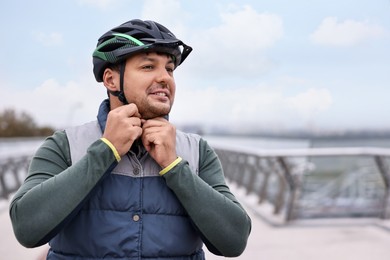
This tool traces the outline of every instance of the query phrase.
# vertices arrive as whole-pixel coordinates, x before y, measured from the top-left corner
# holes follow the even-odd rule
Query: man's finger
[[[126,117],[136,117],[141,118],[141,116],[136,105],[133,103],[125,105],[124,105],[118,108],[118,112],[123,113],[124,113]]]

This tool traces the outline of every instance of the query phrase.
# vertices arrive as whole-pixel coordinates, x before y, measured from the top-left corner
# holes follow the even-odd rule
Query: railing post
[[[382,177],[384,182],[385,190],[385,194],[383,200],[383,207],[382,214],[381,218],[385,219],[390,218],[390,214],[389,210],[390,204],[389,206],[390,200],[390,172],[389,167],[387,167],[382,156],[375,156],[374,158],[377,166]]]
[[[5,182],[5,174],[8,168],[6,163],[2,163],[1,165],[0,172],[0,183],[1,189],[0,198],[8,199],[8,189]]]
[[[288,184],[290,189],[290,193],[287,206],[286,221],[290,221],[294,219],[294,211],[296,202],[297,192],[297,186],[292,175],[292,172],[284,157],[279,156],[277,159],[283,171],[286,180]]]
[[[8,199],[9,195],[19,189],[22,183],[20,177],[20,173],[26,174],[28,170],[29,161],[29,157],[25,156],[20,157],[16,157],[4,158],[0,163],[0,199]],[[13,178],[13,183],[12,181]]]
[[[238,186],[242,187],[243,185],[243,173],[246,166],[246,155],[242,153],[239,153],[237,157],[238,160],[235,172],[236,176],[235,181],[237,182]]]
[[[259,193],[259,200],[258,202],[259,204],[263,202],[267,199],[268,194],[267,190],[269,181],[270,174],[271,174],[269,170],[265,170],[264,173],[264,178],[261,184],[260,190]],[[270,164],[270,162],[268,158],[266,160],[267,164]]]
[[[6,199],[8,198],[6,188],[3,177],[1,174],[0,179],[0,184],[1,188],[0,193],[0,200],[1,198]]]
[[[272,163],[272,165],[273,173],[277,175],[278,181],[278,189],[274,206],[274,214],[279,214],[282,208],[283,208],[285,191],[286,187],[286,182],[283,180],[285,179],[283,171],[280,166],[277,158],[275,158],[271,161]]]
[[[255,181],[256,183],[257,175],[260,174],[260,169],[261,171],[259,164],[260,159],[261,158],[257,157],[255,159],[254,165],[252,170],[249,174],[247,189],[247,195],[253,192]]]
[[[15,161],[12,167],[12,173],[14,180],[16,184],[15,185],[17,188],[21,186],[22,183],[21,182],[18,175],[19,171],[19,168],[24,168],[25,159],[23,158],[19,159],[21,160]],[[10,188],[11,192],[16,188]],[[21,167],[22,166],[24,167]]]

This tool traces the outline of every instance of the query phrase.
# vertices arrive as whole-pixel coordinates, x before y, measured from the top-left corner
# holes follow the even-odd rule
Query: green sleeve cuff
[[[179,157],[169,165],[160,171],[159,173],[161,176],[168,172],[169,171],[183,160],[181,159],[183,158]]]
[[[113,144],[107,139],[105,138],[101,138],[101,139],[104,143],[108,145],[113,152],[118,163],[121,159],[121,158],[117,150]]]

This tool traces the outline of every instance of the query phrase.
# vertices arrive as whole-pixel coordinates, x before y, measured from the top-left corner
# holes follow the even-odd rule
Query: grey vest
[[[123,155],[122,159],[109,175],[99,185],[85,203],[78,214],[50,243],[52,249],[49,255],[49,259],[134,259],[147,259],[204,260],[202,242],[189,217],[174,193],[167,186],[163,177],[159,176],[160,166],[147,154],[138,159],[134,153],[129,153],[128,157]],[[102,136],[98,123],[95,121],[79,127],[67,129],[66,132],[70,147],[72,163],[76,162],[84,156],[88,147]],[[188,162],[193,173],[198,173],[199,157],[199,136],[177,131],[176,148],[178,155]]]

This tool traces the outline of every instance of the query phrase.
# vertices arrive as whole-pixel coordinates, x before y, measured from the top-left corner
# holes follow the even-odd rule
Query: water
[[[9,157],[15,157],[27,155],[28,156],[32,155],[44,141],[44,138],[0,138],[0,158]]]
[[[349,138],[341,139],[336,138],[338,139],[319,139],[313,140],[309,143],[311,143],[311,147],[377,147],[390,148],[390,138]]]
[[[208,141],[211,145],[216,144],[226,144],[241,147],[246,147],[264,149],[279,149],[300,148],[306,148],[310,147],[311,142],[307,139],[299,139],[277,138],[266,138],[256,137],[234,136],[220,136],[208,135],[203,138]]]

